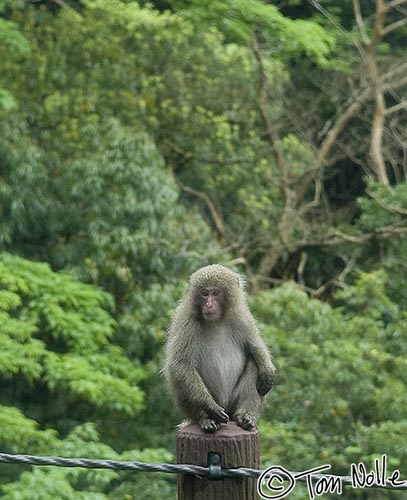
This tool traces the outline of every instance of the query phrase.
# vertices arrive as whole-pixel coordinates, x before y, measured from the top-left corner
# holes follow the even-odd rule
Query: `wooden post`
[[[177,464],[186,463],[208,467],[208,452],[216,452],[221,454],[221,462],[222,468],[228,468],[247,467],[259,469],[260,459],[258,431],[245,431],[233,421],[221,427],[216,433],[204,433],[197,424],[189,425],[180,429],[177,434]],[[225,478],[221,480],[210,480],[206,478],[198,478],[190,475],[178,474],[178,500],[253,500],[257,499],[255,478]]]

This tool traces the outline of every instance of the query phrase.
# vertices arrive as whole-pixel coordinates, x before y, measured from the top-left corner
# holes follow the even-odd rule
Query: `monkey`
[[[223,265],[215,264],[200,268],[190,276],[188,289],[176,309],[169,329],[164,356],[163,374],[176,402],[191,423],[198,423],[204,432],[212,433],[232,420],[245,430],[255,430],[258,421],[264,397],[272,388],[275,369],[269,352],[259,333],[258,328],[247,304],[244,282],[240,275]]]

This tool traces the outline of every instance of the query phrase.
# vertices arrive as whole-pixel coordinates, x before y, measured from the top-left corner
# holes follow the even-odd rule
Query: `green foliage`
[[[122,349],[111,343],[116,323],[110,315],[113,305],[111,296],[95,287],[74,281],[66,274],[52,272],[47,264],[33,263],[3,252],[0,256],[0,336],[2,348],[0,357],[2,390],[0,412],[0,441],[2,450],[20,453],[58,453],[68,456],[120,457],[110,447],[102,442],[93,420],[98,422],[98,431],[106,437],[113,434],[119,437],[123,420],[138,414],[143,407],[143,393],[138,385],[147,372],[129,361]],[[3,486],[4,498],[29,498],[30,488],[36,489],[45,498],[61,499],[66,498],[94,498],[107,498],[96,491],[109,486],[116,474],[109,472],[77,472],[52,469],[24,472],[18,482]],[[78,493],[77,488],[84,489],[84,482],[89,485],[89,491]],[[68,432],[68,436],[61,441],[60,436]]]
[[[398,312],[398,308],[385,294],[383,287],[383,276],[363,274],[354,286],[337,295],[342,308],[334,308],[317,300],[309,298],[293,284],[288,284],[273,291],[260,294],[253,299],[253,309],[263,324],[263,331],[273,348],[278,368],[277,384],[269,400],[265,421],[261,426],[262,438],[262,455],[265,463],[283,464],[291,470],[304,470],[315,464],[330,463],[336,473],[349,474],[350,463],[364,461],[370,467],[374,459],[384,453],[388,454],[390,466],[405,470],[407,463],[406,447],[400,442],[407,420],[406,362],[404,353],[394,349],[393,336],[396,329],[401,343],[406,341],[405,321]],[[388,498],[384,493],[377,498]]]
[[[57,193],[47,208],[47,223],[39,235],[48,251],[38,258],[50,259],[57,268],[71,266],[76,258],[82,267],[79,276],[103,285],[119,298],[130,284],[144,275],[148,281],[164,274],[188,272],[203,263],[219,260],[222,254],[212,245],[201,254],[206,241],[213,241],[203,224],[176,204],[176,193],[172,194],[173,210],[168,196],[151,198],[151,192],[162,191],[165,183],[167,193],[175,187],[150,141],[154,140],[169,165],[184,184],[205,193],[220,208],[228,241],[238,234],[250,260],[258,251],[251,241],[262,240],[266,248],[275,235],[269,229],[277,224],[283,208],[278,184],[282,175],[275,165],[256,110],[258,77],[255,57],[251,50],[236,43],[225,43],[222,34],[214,28],[207,29],[191,15],[191,20],[127,3],[91,1],[80,15],[64,8],[57,17],[45,13],[26,15],[24,29],[35,48],[35,55],[24,62],[24,72],[45,91],[41,96],[9,72],[10,84],[16,87],[15,92],[29,97],[24,114],[34,114],[37,119],[32,131],[41,147],[58,155],[54,161],[50,160],[46,177],[52,182],[46,193]],[[309,147],[292,133],[278,143],[291,165],[293,183],[299,182],[312,165],[313,156]],[[300,24],[285,18],[272,6],[256,2],[252,14],[244,4],[241,9],[245,16],[263,19],[262,12],[256,13],[256,8],[265,9],[271,22],[275,17],[288,40],[307,50],[297,39],[301,34]],[[128,202],[131,191],[155,209],[145,215],[160,217],[158,221],[149,220],[146,229],[134,224],[129,227],[130,213],[124,214],[117,204],[119,198]],[[137,176],[141,169],[127,166],[130,157],[117,157],[120,148],[143,163],[149,186],[137,189],[135,177],[126,189],[119,185],[124,175],[109,177],[108,169],[115,170],[120,162],[122,172],[133,169]],[[273,57],[264,62],[267,77],[277,92],[281,91],[288,75],[281,61]],[[297,220],[292,230],[293,241],[304,233],[303,221]],[[79,198],[87,195],[90,186],[92,205],[86,197],[87,217],[83,218],[84,204],[76,203]],[[110,222],[103,220],[107,213],[102,203],[117,207],[117,214],[108,213]],[[54,179],[62,174],[64,193],[54,187]],[[272,106],[269,113],[277,119],[280,113],[278,106]],[[59,33],[57,41],[50,35],[50,25]],[[158,251],[152,249],[150,241],[161,242]],[[78,227],[92,217],[96,219],[87,227]],[[201,202],[198,207],[207,215],[207,206]],[[97,179],[89,174],[92,170],[98,170]],[[100,147],[111,143],[111,152]],[[139,129],[148,131],[149,136],[144,138]],[[83,232],[91,237],[86,242],[82,236]],[[110,199],[104,199],[109,185]],[[315,26],[314,35],[323,37]],[[188,197],[189,207],[196,200]],[[226,3],[222,8],[232,8]]]
[[[1,124],[0,144],[2,181],[0,185],[0,211],[1,215],[0,230],[0,244],[2,249],[13,240],[14,247],[18,247],[18,239],[26,240],[33,233],[44,237],[49,236],[47,225],[55,200],[53,196],[44,196],[49,185],[46,171],[43,164],[44,158],[40,149],[32,144],[29,137],[24,136],[18,128],[18,120],[10,120]]]
[[[14,245],[21,241],[21,250],[31,254],[35,247],[25,243],[27,236],[43,241],[43,246],[36,251],[38,257],[52,256],[53,265],[74,268],[78,276],[103,285],[121,299],[136,282],[138,287],[149,281],[159,279],[165,271],[178,271],[189,267],[200,259],[194,256],[193,249],[208,237],[209,232],[196,214],[189,214],[189,225],[179,224],[187,212],[177,203],[178,193],[174,182],[165,171],[162,160],[155,147],[145,134],[128,135],[114,121],[110,121],[100,130],[88,130],[88,137],[96,150],[92,155],[82,157],[55,171],[41,166],[26,166],[25,154],[14,154],[12,142],[4,144],[6,181],[4,187],[3,212],[5,216],[2,239],[6,244],[12,237]],[[201,262],[217,254],[216,246],[207,249],[207,255],[201,257]],[[109,149],[98,151],[97,141],[107,141],[110,145]],[[18,188],[21,184],[27,186],[27,190]]]
[[[381,270],[370,274],[360,273],[353,286],[350,286],[341,291],[337,292],[335,297],[346,304],[345,311],[352,316],[364,316],[369,317],[377,321],[382,321],[386,323],[396,320],[399,316],[399,308],[386,295],[386,274]]]
[[[1,371],[4,378],[9,378],[16,374],[31,383],[44,382],[52,394],[63,392],[70,398],[86,401],[96,406],[133,415],[141,409],[142,393],[134,384],[142,378],[142,371],[131,364],[117,346],[113,346],[109,341],[114,332],[115,323],[106,308],[112,308],[112,298],[107,294],[90,286],[74,282],[68,275],[54,274],[46,264],[34,264],[7,254],[0,254],[0,280],[2,287],[0,298],[3,320],[0,332],[4,339],[2,354],[4,358]],[[126,374],[126,380],[117,378]]]
[[[72,499],[96,499],[104,500],[111,498],[136,498],[141,492],[153,500],[163,498],[160,494],[172,499],[174,479],[169,481],[158,474],[153,481],[145,474],[136,475],[132,472],[117,472],[110,470],[97,470],[77,468],[38,467],[30,471],[23,472],[17,482],[5,484],[1,489],[3,498],[8,500],[15,499],[49,498],[61,500]],[[55,448],[59,454],[65,457],[73,457],[84,456],[91,458],[148,462],[173,462],[173,455],[164,449],[129,450],[118,455],[113,449],[99,441],[100,437],[92,424],[88,423],[77,427]]]
[[[230,38],[240,41],[250,42],[254,33],[259,32],[270,43],[279,47],[282,52],[295,57],[302,53],[314,59],[320,64],[324,64],[328,55],[334,44],[334,38],[315,22],[297,19],[293,20],[283,16],[276,6],[257,0],[220,1],[216,0],[201,1],[197,0],[179,1],[172,1],[179,13],[198,25],[216,26]]]
[[[17,25],[13,22],[4,18],[0,18],[0,60],[6,61],[10,58],[17,59],[21,56],[26,54],[30,51],[30,46],[28,41],[19,30]],[[2,79],[0,75],[0,110],[7,112],[17,107],[17,103],[13,96],[6,88],[2,88]],[[0,13],[2,13],[11,2],[9,1],[2,1],[0,4]]]
[[[0,19],[0,42],[2,47],[6,47],[8,51],[10,51],[12,55],[19,56],[26,54],[29,50],[29,44],[25,37],[19,32],[16,25],[12,22],[4,19]]]
[[[3,486],[3,498],[10,500],[45,500],[52,500],[56,499],[67,500],[81,499],[98,500],[103,500],[107,497],[101,493],[93,494],[90,492],[82,492],[75,491],[67,477],[67,473],[63,470],[59,469],[48,471],[37,469],[32,472],[22,474],[21,479],[17,484],[13,483]]]
[[[76,222],[78,239],[72,239],[68,246],[76,249],[85,260],[93,279],[118,293],[120,284],[127,288],[136,279],[139,286],[146,285],[145,277],[161,276],[167,268],[177,269],[188,264],[177,255],[186,237],[190,238],[193,244],[203,238],[196,229],[201,221],[192,215],[188,235],[178,221],[185,218],[185,211],[177,203],[178,194],[175,184],[168,176],[161,158],[153,144],[146,136],[141,134],[131,137],[115,133],[114,124],[110,124],[112,131],[104,138],[111,146],[100,155],[77,160],[62,175],[62,186],[69,187],[67,208],[70,212],[71,223]],[[84,242],[80,235],[84,232],[90,236]],[[101,278],[93,273],[101,273]]]
[[[2,487],[2,497],[9,499],[51,498],[60,500],[81,498],[86,499],[107,499],[108,496],[100,492],[109,486],[110,482],[118,478],[118,474],[108,470],[88,470],[79,468],[67,469],[52,467],[35,468],[31,471],[23,472],[17,482],[7,484]],[[88,423],[77,427],[62,441],[55,447],[55,452],[67,457],[75,457],[82,455],[91,458],[98,458],[103,457],[117,460],[121,457],[109,447],[99,442],[99,437],[93,425]],[[50,454],[50,448],[44,454]]]
[[[407,314],[405,221],[407,193],[402,170],[394,167],[394,186],[388,188],[368,182],[366,192],[358,165],[370,136],[371,101],[352,119],[329,158],[321,162],[320,147],[342,112],[365,92],[366,80],[353,44],[354,22],[351,3],[328,0],[316,3],[293,0],[276,5],[260,1],[130,1],[87,0],[79,2],[0,2],[0,61],[0,107],[4,112],[0,128],[0,246],[9,253],[0,254],[0,446],[6,451],[164,462],[173,461],[174,426],[179,420],[159,372],[161,350],[172,311],[184,289],[186,275],[199,266],[213,262],[242,262],[253,284],[264,256],[275,260],[274,269],[262,276],[263,286],[297,277],[306,290],[325,291],[326,302],[312,299],[292,283],[253,296],[253,309],[274,352],[280,372],[261,425],[263,461],[298,470],[329,461],[337,473],[349,474],[349,463],[388,453],[391,465],[405,471]],[[70,499],[145,498],[156,500],[174,497],[174,477],[73,469],[16,467],[3,465],[0,477],[2,499]],[[403,60],[403,40],[395,31],[377,62],[387,71]],[[389,137],[401,138],[395,113],[385,134],[386,161],[393,167],[403,148],[389,143]],[[367,25],[373,17],[372,5],[361,2]],[[403,92],[399,87],[385,96],[388,106]],[[342,290],[334,296],[331,291],[338,283]]]
[[[176,482],[176,477],[168,474],[154,474],[152,478],[150,474],[139,474],[136,481],[134,479],[134,473],[130,472],[122,475],[120,484],[118,484],[114,491],[116,498],[124,497],[138,499],[141,490],[146,498],[153,500],[160,500],[166,498],[170,499],[175,498],[176,494],[174,490]],[[161,448],[147,449],[142,451],[126,452],[121,455],[121,460],[131,460],[152,463],[173,463],[175,457],[166,450]]]
[[[54,449],[57,445],[57,436],[56,431],[51,429],[43,430],[39,429],[38,423],[33,420],[27,418],[17,408],[0,405],[0,440],[2,447],[7,446],[7,450],[12,453],[19,453],[23,450],[31,450],[32,453],[47,453],[50,449]]]
[[[7,112],[15,108],[16,106],[16,102],[12,95],[8,91],[4,89],[0,89],[0,105],[3,110]]]
[[[367,195],[359,199],[359,204],[361,208],[361,214],[357,221],[357,228],[361,233],[371,232],[380,234],[384,229],[388,231],[388,238],[380,242],[372,240],[374,244],[363,250],[364,257],[363,268],[368,271],[376,267],[378,255],[381,261],[381,266],[387,275],[386,284],[390,297],[407,310],[407,294],[405,284],[407,277],[407,265],[405,257],[407,249],[407,231],[405,227],[407,212],[407,182],[401,182],[390,189],[369,181]]]
[[[368,185],[367,196],[360,199],[359,202],[362,212],[358,220],[359,227],[364,230],[373,230],[379,227],[394,225],[396,226],[402,222],[405,218],[407,210],[407,183],[402,181],[391,189],[373,182],[369,180]]]

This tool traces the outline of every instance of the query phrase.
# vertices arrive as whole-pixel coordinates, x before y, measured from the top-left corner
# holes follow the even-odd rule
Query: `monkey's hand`
[[[264,396],[265,395],[272,389],[273,385],[273,374],[269,372],[260,372],[258,375],[256,385],[257,390],[260,396]]]
[[[213,419],[217,422],[222,423],[228,423],[230,419],[229,415],[226,413],[225,409],[220,406],[216,404],[216,406],[215,406],[208,411],[207,412],[208,416]]]

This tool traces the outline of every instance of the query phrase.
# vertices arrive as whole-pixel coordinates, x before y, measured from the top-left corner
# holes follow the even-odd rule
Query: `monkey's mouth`
[[[218,319],[220,316],[219,311],[207,311],[203,312],[204,319],[213,320]]]

